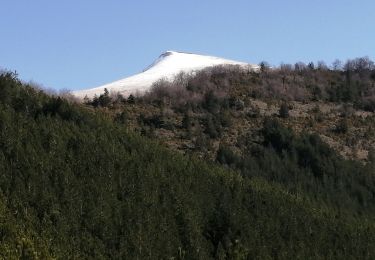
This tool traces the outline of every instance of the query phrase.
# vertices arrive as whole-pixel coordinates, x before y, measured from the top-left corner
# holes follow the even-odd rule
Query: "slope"
[[[338,212],[303,194],[290,194],[281,186],[268,183],[260,178],[244,179],[236,173],[202,161],[177,155],[162,148],[156,143],[128,132],[123,126],[113,123],[100,113],[93,114],[82,107],[57,97],[49,97],[42,93],[20,83],[11,73],[0,75],[0,258],[9,259],[166,259],[219,259],[278,258],[282,259],[299,258],[352,258],[369,259],[374,257],[375,230],[373,217],[364,215],[360,217],[345,211]]]
[[[171,79],[180,72],[189,73],[208,67],[219,65],[239,65],[251,69],[257,69],[258,65],[251,65],[246,63],[210,56],[200,55],[196,54],[172,51],[168,51],[158,56],[160,57],[142,72],[133,76],[126,78],[98,87],[91,89],[75,91],[73,93],[76,97],[83,98],[86,96],[91,99],[94,95],[98,96],[103,93],[104,88],[107,88],[109,92],[115,93],[119,92],[124,95],[134,94],[137,92],[142,92],[150,88],[153,83],[161,79]]]

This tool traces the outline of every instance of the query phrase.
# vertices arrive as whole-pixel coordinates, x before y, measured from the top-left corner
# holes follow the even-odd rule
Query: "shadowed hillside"
[[[0,258],[9,259],[201,259],[303,258],[372,259],[375,255],[374,185],[373,162],[364,165],[343,159],[316,137],[308,135],[298,136],[291,130],[279,125],[277,121],[265,121],[261,128],[262,139],[254,146],[243,144],[250,149],[247,153],[237,153],[222,145],[216,159],[223,165],[199,159],[193,155],[180,155],[163,147],[155,141],[129,130],[126,114],[113,113],[105,108],[94,110],[85,106],[72,103],[60,97],[52,97],[21,83],[13,73],[1,73],[0,78]],[[205,94],[204,111],[209,111],[204,135],[215,137],[215,110],[222,107],[217,95]],[[157,127],[167,125],[166,121],[146,116],[141,120]],[[104,96],[98,99],[114,109],[114,102]],[[124,104],[133,104],[140,100],[129,98]],[[184,127],[190,126],[188,115],[184,120]],[[290,168],[292,173],[283,176]],[[214,127],[209,131],[211,122]],[[319,186],[319,195],[315,194]]]

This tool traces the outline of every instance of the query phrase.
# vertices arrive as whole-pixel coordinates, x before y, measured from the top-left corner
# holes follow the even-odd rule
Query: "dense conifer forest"
[[[154,128],[172,129],[176,126],[161,116],[139,116],[140,134],[130,126],[127,108],[147,102],[179,111],[182,116],[180,126],[188,138],[196,138],[196,149],[204,150],[207,143],[220,137],[230,124],[230,109],[237,110],[244,105],[239,100],[223,94],[222,88],[210,88],[203,91],[200,98],[185,91],[187,103],[173,98],[169,88],[160,87],[142,99],[134,96],[114,102],[107,93],[82,105],[57,96],[52,96],[21,82],[13,72],[1,72],[0,77],[0,258],[5,259],[319,259],[375,259],[375,160],[371,152],[365,163],[343,158],[317,135],[306,131],[296,133],[282,121],[290,115],[288,105],[281,109],[278,117],[264,117],[255,138],[243,139],[241,149],[237,150],[223,142],[215,153],[213,160],[205,160],[193,152],[183,155],[167,148],[151,133]],[[334,84],[326,90],[315,75],[316,68],[303,68],[293,80],[294,72],[287,71],[285,77],[272,74],[275,81],[298,85],[303,73],[309,73],[314,80],[306,99],[325,99],[335,102],[353,102],[355,107],[373,112],[373,70],[366,68],[356,71],[356,64],[337,75],[324,69],[323,75],[342,83],[346,90]],[[244,80],[257,80],[265,83],[270,81],[262,79],[269,72],[265,66],[260,74],[241,74]],[[267,88],[269,92],[258,93],[255,84],[249,93],[266,98],[280,92]],[[200,92],[199,76],[189,81],[188,91]],[[284,103],[301,97],[286,97],[280,91]],[[240,93],[243,85],[237,81],[237,89]],[[200,124],[204,125],[197,136],[196,129]],[[336,131],[345,132],[345,124]],[[235,79],[225,80],[230,86]]]

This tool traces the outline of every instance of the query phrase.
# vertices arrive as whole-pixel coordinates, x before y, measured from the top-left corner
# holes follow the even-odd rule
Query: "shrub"
[[[281,104],[279,111],[279,116],[282,118],[288,118],[289,116],[289,110],[288,106],[285,102]]]
[[[221,130],[220,124],[216,118],[210,114],[208,114],[205,120],[205,133],[209,135],[210,138],[216,138],[220,136]]]
[[[107,89],[105,87],[104,92],[104,94],[101,94],[98,99],[99,105],[103,107],[108,107],[110,104],[112,100]]]
[[[115,119],[114,118],[115,122],[122,124],[127,124],[128,118],[128,116],[126,112],[127,111],[123,111],[123,112],[116,114]]]
[[[342,119],[337,123],[335,128],[334,130],[336,133],[343,134],[347,133],[349,128],[347,119],[345,118]]]
[[[222,145],[221,144],[217,152],[216,159],[219,163],[230,166],[233,165],[235,165],[239,160],[239,158],[228,146]]]

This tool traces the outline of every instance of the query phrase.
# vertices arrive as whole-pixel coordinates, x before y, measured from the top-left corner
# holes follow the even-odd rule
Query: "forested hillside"
[[[364,162],[368,161],[375,149],[375,64],[366,57],[349,60],[344,64],[337,61],[330,68],[322,62],[306,64],[299,62],[294,65],[283,64],[279,67],[271,68],[262,62],[260,71],[245,70],[235,66],[223,66],[213,67],[191,74],[179,74],[173,82],[163,80],[156,82],[151,90],[146,95],[125,97],[107,92],[90,100],[86,98],[85,103],[109,114],[118,122],[125,122],[128,127],[140,133],[160,140],[169,147],[183,153],[192,153],[211,160],[215,159],[220,145],[230,146],[242,155],[246,152],[243,146],[244,141],[259,142],[262,137],[261,130],[264,120],[268,118],[277,119],[282,125],[292,129],[296,133],[306,132],[315,134],[343,157]]]
[[[314,259],[325,258],[348,259],[373,259],[375,255],[375,209],[374,161],[370,160],[365,164],[344,159],[320,140],[318,136],[307,133],[297,134],[274,119],[264,120],[260,130],[261,140],[248,139],[241,154],[223,144],[215,155],[216,162],[199,159],[194,154],[182,155],[166,149],[155,140],[149,139],[152,135],[143,133],[146,137],[129,130],[126,113],[113,114],[104,109],[94,110],[82,105],[72,103],[60,97],[48,96],[42,92],[20,82],[14,73],[3,72],[0,76],[0,258],[7,259],[265,259]],[[207,94],[208,106],[203,108],[214,112],[222,100]],[[111,103],[106,94],[95,101],[97,106]],[[165,126],[165,121],[144,117],[144,122]],[[186,111],[185,126],[189,126],[189,116],[193,108]],[[131,98],[124,103],[131,104],[137,101]],[[217,118],[210,118],[213,125]],[[205,135],[210,135],[208,126]]]

